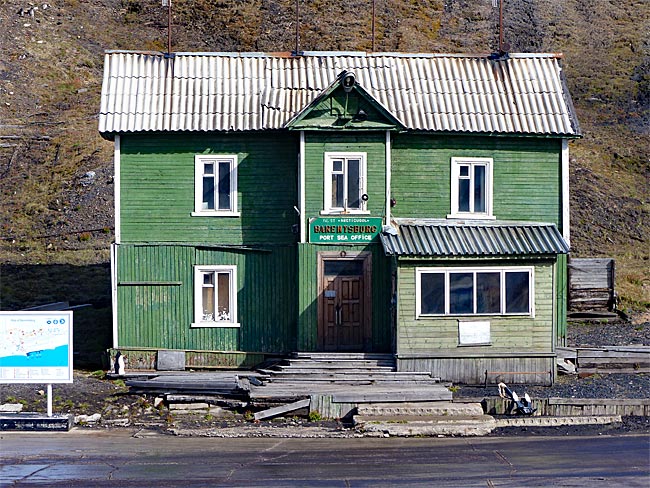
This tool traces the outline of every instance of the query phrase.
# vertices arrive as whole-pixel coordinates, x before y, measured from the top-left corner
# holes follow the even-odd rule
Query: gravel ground
[[[552,387],[535,386],[526,388],[531,397],[538,398],[560,397],[565,398],[648,398],[650,394],[650,374],[609,374],[607,375],[595,375],[585,378],[581,378],[576,375],[560,375]],[[646,314],[633,321],[628,322],[620,321],[600,323],[595,321],[571,323],[568,328],[567,341],[569,347],[582,347],[589,346],[596,347],[612,345],[626,346],[633,345],[650,345],[650,323]],[[488,386],[489,388],[461,386],[454,397],[473,397],[498,396],[496,385]],[[524,389],[515,388],[516,391]]]

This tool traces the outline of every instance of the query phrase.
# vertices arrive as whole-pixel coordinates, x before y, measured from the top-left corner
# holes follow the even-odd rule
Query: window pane
[[[361,209],[360,188],[360,160],[356,159],[350,159],[347,164],[348,178],[348,203],[347,207],[353,209]]]
[[[204,273],[203,276],[202,299],[202,321],[211,321],[215,320],[214,299],[214,273]]]
[[[461,165],[459,168],[459,176],[462,177],[469,177],[469,165]]]
[[[326,260],[324,263],[324,274],[327,276],[337,276],[341,275],[348,276],[359,276],[363,275],[363,260]]]
[[[476,312],[480,314],[485,313],[500,313],[500,273],[496,272],[490,272],[488,273],[477,273],[476,277],[477,299],[477,308]]]
[[[211,163],[205,163],[204,166],[204,175],[214,175],[214,165]]]
[[[445,277],[443,273],[424,273],[420,275],[420,280],[421,288],[420,290],[421,304],[420,314],[444,314],[445,310],[445,300],[444,285]]]
[[[331,208],[344,208],[344,178],[343,174],[332,174],[332,193]]]
[[[458,183],[459,183],[458,202],[458,210],[461,212],[470,212],[470,179],[460,179]]]
[[[218,313],[218,321],[230,321],[231,314],[230,313],[230,273],[226,272],[217,273],[217,281]]]
[[[219,185],[218,189],[219,199],[219,210],[231,210],[231,189],[230,162],[219,162]]]
[[[505,289],[506,298],[506,313],[530,313],[529,294],[530,285],[528,272],[505,272],[506,290]]]
[[[485,179],[486,171],[486,167],[482,165],[478,165],[474,167],[474,212],[486,212],[486,196],[485,187],[486,183]]]
[[[214,185],[214,176],[203,176],[203,189],[202,210],[214,210],[215,206]]]
[[[449,278],[449,286],[450,314],[469,314],[474,313],[473,294],[473,273],[450,273]]]

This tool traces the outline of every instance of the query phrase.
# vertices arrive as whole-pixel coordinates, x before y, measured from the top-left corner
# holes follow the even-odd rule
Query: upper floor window
[[[366,153],[325,153],[324,168],[324,213],[365,213],[367,196],[366,191]]]
[[[237,318],[237,309],[236,266],[196,266],[194,275],[195,299],[194,327],[238,327]]]
[[[235,216],[239,215],[237,211],[237,155],[196,155],[195,160],[195,195],[194,216]]]
[[[448,217],[493,219],[492,200],[493,191],[492,178],[492,172],[493,162],[492,158],[452,158],[451,163],[451,213]]]
[[[533,315],[533,268],[529,267],[488,267],[483,268],[417,268],[416,273],[416,316],[455,315]]]

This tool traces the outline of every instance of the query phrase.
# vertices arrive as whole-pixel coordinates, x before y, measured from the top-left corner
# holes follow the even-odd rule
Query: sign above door
[[[382,218],[378,217],[320,217],[311,219],[309,226],[309,240],[312,243],[327,244],[365,244],[374,242],[381,231],[382,227]]]

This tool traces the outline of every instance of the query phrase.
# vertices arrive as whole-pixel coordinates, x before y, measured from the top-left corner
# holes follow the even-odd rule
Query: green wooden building
[[[298,54],[224,53],[154,53],[107,51],[99,123],[100,134],[115,143],[116,241],[112,249],[114,316],[114,347],[129,357],[129,367],[152,367],[161,351],[184,351],[187,367],[249,367],[269,357],[305,351],[392,353],[399,371],[428,371],[448,381],[479,383],[488,375],[507,373],[511,382],[553,382],[556,347],[566,340],[566,260],[569,249],[568,141],[581,135],[564,79],[561,58],[550,54],[512,54],[501,57],[485,56],[343,52],[306,52]]]

